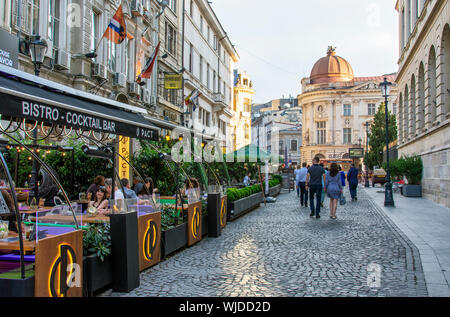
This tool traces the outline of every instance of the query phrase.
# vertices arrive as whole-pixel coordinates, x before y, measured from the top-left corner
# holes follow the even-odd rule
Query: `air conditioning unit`
[[[113,80],[112,85],[115,87],[125,87],[126,85],[126,78],[125,74],[116,72],[113,76]]]
[[[142,94],[142,100],[144,104],[149,105],[151,104],[151,97],[150,90],[146,89],[143,89]]]
[[[55,68],[59,69],[68,70],[70,67],[70,55],[67,51],[60,49],[56,49],[54,53],[54,62]]]
[[[135,16],[142,16],[144,13],[144,9],[141,0],[133,0],[131,3],[131,13]]]
[[[106,66],[98,63],[92,63],[91,70],[91,76],[95,78],[106,79],[107,79],[107,71]]]
[[[131,82],[133,83],[129,83],[128,90],[129,94],[137,96],[141,95],[140,94],[140,85],[135,82]]]

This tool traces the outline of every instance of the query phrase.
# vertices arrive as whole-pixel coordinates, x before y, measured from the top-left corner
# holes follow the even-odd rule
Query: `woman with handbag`
[[[326,177],[325,183],[325,187],[324,189],[330,199],[330,218],[336,219],[336,213],[337,205],[343,191],[342,186],[341,177],[339,173],[338,166],[336,163],[331,163],[329,174]]]

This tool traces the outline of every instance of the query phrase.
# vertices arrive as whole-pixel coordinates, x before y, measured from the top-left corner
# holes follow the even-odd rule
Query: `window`
[[[216,71],[213,71],[213,92],[216,92]]]
[[[343,143],[346,144],[351,144],[351,128],[344,128],[343,131]]]
[[[0,24],[1,26],[5,25],[6,21],[5,20],[6,4],[6,0],[0,0]]]
[[[210,33],[211,31],[209,26],[208,24],[207,31],[207,40],[208,44],[211,44],[210,39]]]
[[[94,51],[98,43],[97,36],[98,38],[99,24],[99,14],[97,14],[93,9],[91,12],[91,21],[90,40],[90,50],[93,51]]]
[[[203,82],[203,58],[200,54],[199,63],[199,79],[202,84]]]
[[[325,144],[326,140],[326,122],[324,121],[320,122],[317,122],[317,144]]]
[[[189,72],[192,73],[193,71],[193,57],[194,49],[192,44],[190,44],[189,62]]]
[[[400,34],[401,38],[401,45],[402,49],[404,48],[406,44],[405,41],[405,11],[403,7],[400,17],[401,21],[401,30]]]
[[[251,100],[247,98],[244,98],[244,112],[246,112],[250,113],[251,111]]]
[[[376,105],[372,103],[369,103],[368,106],[368,115],[375,115],[376,111]]]
[[[39,34],[39,10],[40,0],[21,0],[21,6],[20,10],[21,14],[21,21],[18,21],[19,17],[19,6],[18,8],[19,1],[15,0],[12,10],[13,23],[17,27],[21,26],[21,30],[30,35],[34,35]]]
[[[291,151],[295,151],[296,153],[298,146],[297,140],[291,140],[290,152]]]
[[[177,4],[177,0],[169,0],[169,6],[172,11],[176,13]]]
[[[60,16],[60,1],[58,0],[49,0],[48,5],[48,24],[47,35],[49,40],[53,42],[53,46],[57,48],[59,47],[59,38]]]
[[[194,0],[191,0],[190,3],[190,17],[193,18],[194,16]]]
[[[397,114],[397,104],[395,103],[393,103],[393,114]]]
[[[208,64],[207,63],[206,79],[206,84],[208,89],[210,89],[210,65]]]
[[[176,32],[173,26],[167,22],[165,24],[165,34],[166,46],[166,50],[171,54],[175,56],[176,56]]]
[[[219,75],[218,82],[218,88],[217,92],[219,92],[220,93],[222,89],[221,90],[221,85],[222,81]]]
[[[285,141],[281,140],[279,142],[279,153],[284,153],[284,142]]]
[[[213,40],[213,44],[214,50],[217,50],[218,40],[217,42],[217,37],[218,36],[214,35]]]
[[[347,104],[344,104],[343,107],[343,115],[345,116],[349,116],[353,115],[351,113],[351,105]]]
[[[203,16],[200,16],[200,31],[203,35]]]

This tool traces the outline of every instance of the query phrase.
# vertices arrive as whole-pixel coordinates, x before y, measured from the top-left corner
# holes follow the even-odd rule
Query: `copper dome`
[[[312,84],[352,81],[354,77],[353,70],[349,62],[348,62],[343,58],[336,55],[335,48],[331,47],[328,47],[327,56],[320,59],[316,62],[311,72],[310,79]]]

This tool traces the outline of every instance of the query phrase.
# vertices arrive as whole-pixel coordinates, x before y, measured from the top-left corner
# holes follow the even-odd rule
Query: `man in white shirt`
[[[249,186],[250,184],[250,173],[244,177],[243,183],[245,187]]]
[[[307,207],[308,205],[308,192],[306,189],[306,179],[308,171],[307,167],[306,166],[306,162],[304,162],[301,169],[299,170],[298,175],[298,186],[300,189],[300,198],[301,206],[303,206]]]

